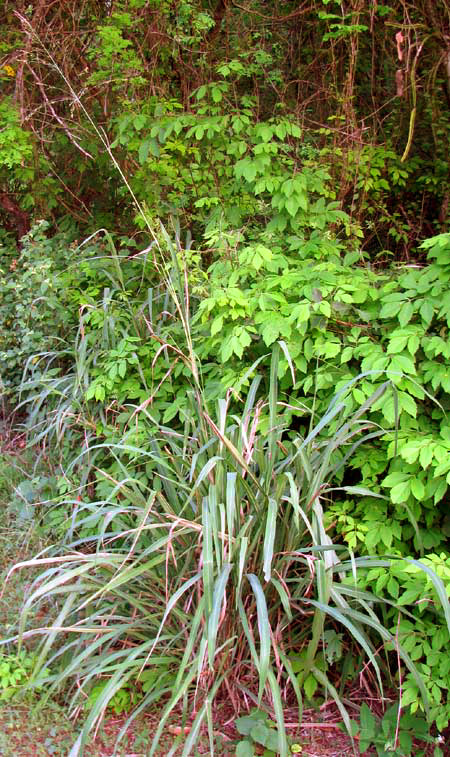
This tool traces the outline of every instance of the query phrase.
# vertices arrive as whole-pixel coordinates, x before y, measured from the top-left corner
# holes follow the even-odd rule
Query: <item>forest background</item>
[[[372,665],[363,685],[380,696],[384,685],[400,692],[394,720],[394,746],[406,755],[412,732],[400,719],[424,711],[435,736],[448,726],[450,554],[448,548],[450,293],[449,221],[450,11],[446,0],[267,2],[263,0],[37,0],[33,3],[0,1],[0,387],[4,402],[26,428],[27,443],[38,450],[36,468],[17,488],[10,509],[17,522],[32,524],[54,539],[18,626],[7,633],[20,644],[31,607],[48,600],[55,613],[44,642],[37,644],[30,628],[31,685],[87,697],[92,706],[77,749],[106,707],[122,697],[138,709],[163,699],[167,719],[183,699],[188,713],[195,681],[204,695],[184,750],[192,749],[203,722],[214,740],[212,701],[227,692],[238,716],[244,694],[275,715],[276,750],[289,754],[282,713],[286,703],[333,698],[351,731],[344,692],[354,684],[364,651]],[[244,724],[242,754],[252,753],[254,737]],[[109,634],[98,642],[106,617]],[[80,626],[93,635],[86,646]],[[70,628],[62,641],[55,627]]]

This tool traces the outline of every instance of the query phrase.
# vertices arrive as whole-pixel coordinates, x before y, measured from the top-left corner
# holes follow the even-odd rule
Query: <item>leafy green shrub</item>
[[[248,386],[255,361],[267,367],[267,349],[278,339],[284,340],[297,376],[293,391],[289,386],[290,367],[284,356],[279,365],[280,390],[289,390],[289,409],[296,425],[306,425],[309,411],[323,412],[333,392],[360,373],[366,374],[347,401],[354,409],[379,387],[387,374],[397,386],[396,396],[380,400],[371,410],[372,420],[392,426],[398,413],[400,427],[395,438],[389,434],[371,445],[370,456],[364,448],[356,452],[353,463],[363,487],[391,493],[391,506],[380,498],[374,506],[350,501],[331,504],[330,515],[350,546],[366,546],[371,551],[411,544],[415,550],[438,548],[442,542],[443,500],[447,487],[448,432],[444,412],[448,406],[447,343],[449,312],[447,289],[449,274],[446,262],[449,235],[441,235],[423,245],[434,261],[427,268],[377,273],[356,264],[356,253],[343,254],[342,243],[313,231],[308,238],[290,237],[288,251],[269,234],[260,242],[245,246],[234,255],[224,256],[210,267],[206,283],[196,253],[179,245],[177,253],[182,270],[191,264],[192,292],[190,306],[194,312],[192,338],[203,365],[205,396],[213,402],[232,385],[237,391]],[[78,288],[67,288],[74,305],[82,309],[76,355],[79,401],[94,401],[116,406],[114,417],[95,421],[98,433],[110,438],[121,434],[135,411],[124,408],[128,402],[150,403],[155,420],[181,423],[187,405],[185,392],[178,390],[190,377],[181,359],[172,364],[170,356],[185,339],[173,305],[160,283],[149,287],[157,279],[159,267],[140,255],[120,263],[122,282],[117,272],[114,251],[106,269],[104,260],[82,264],[83,277]],[[164,360],[157,359],[163,343],[172,345]],[[40,370],[28,386],[39,391]],[[148,325],[162,342],[146,337]]]
[[[27,361],[37,354],[60,342],[73,322],[73,316],[65,308],[64,296],[57,274],[69,263],[72,252],[66,235],[61,234],[49,239],[44,234],[49,225],[41,220],[23,240],[20,255],[15,246],[0,246],[0,285],[3,295],[0,307],[0,385],[10,391],[19,385]]]
[[[385,621],[415,662],[423,677],[428,694],[431,716],[440,731],[446,728],[450,720],[450,708],[447,695],[450,684],[450,661],[447,653],[450,643],[450,636],[446,621],[441,609],[442,605],[436,594],[430,575],[414,563],[394,561],[388,566],[370,569],[365,577],[360,572],[359,583],[361,587],[370,587],[377,596],[385,596],[393,605],[390,610],[386,608]],[[450,555],[443,553],[441,555],[429,554],[419,562],[439,576],[446,590],[446,596],[450,599]],[[402,682],[402,707],[408,708],[412,714],[424,708],[419,696],[415,680],[408,674]],[[397,607],[408,607],[409,614],[398,621],[397,614]]]
[[[222,233],[217,219],[210,222],[209,239],[219,257],[204,274],[200,253],[178,239],[174,261],[167,266],[160,253],[169,246],[163,231],[144,254],[129,254],[130,239],[123,240],[122,252],[118,252],[111,237],[95,243],[78,268],[78,282],[71,269],[58,275],[68,312],[81,314],[75,350],[46,352],[29,370],[21,391],[30,410],[30,425],[43,431],[50,418],[61,442],[69,422],[74,432],[113,443],[126,432],[135,412],[134,403],[151,407],[153,419],[181,427],[189,404],[183,387],[191,380],[182,359],[170,360],[186,338],[163,282],[166,275],[175,283],[184,274],[190,279],[189,308],[193,315],[192,339],[203,366],[203,385],[208,404],[214,402],[232,386],[237,393],[250,385],[254,363],[268,371],[267,349],[280,338],[285,344],[295,371],[295,385],[290,387],[290,366],[285,356],[280,360],[279,377],[294,427],[306,428],[310,412],[323,413],[334,391],[361,373],[365,375],[346,400],[350,409],[356,409],[389,377],[398,388],[395,396],[381,398],[370,410],[372,421],[391,426],[399,416],[399,429],[395,436],[389,433],[356,450],[346,479],[385,497],[358,500],[340,497],[328,505],[326,517],[350,547],[382,553],[387,549],[404,555],[444,548],[446,532],[444,500],[448,485],[449,435],[445,412],[449,409],[448,332],[450,319],[448,250],[449,234],[443,234],[422,244],[431,262],[426,267],[410,266],[379,272],[372,269],[357,252],[346,252],[343,243],[317,223],[309,199],[304,210],[300,204],[288,224],[292,232],[284,241],[274,231],[251,229],[247,243],[231,232]],[[112,478],[118,474],[106,451],[97,453],[97,463]],[[254,131],[265,145],[285,133],[272,123],[270,132]],[[313,192],[326,193],[326,185],[315,184]],[[293,188],[286,184],[286,197],[296,196]],[[18,364],[26,356],[9,355]],[[56,404],[50,417],[47,410],[53,400]],[[100,474],[105,497],[108,484]],[[148,339],[149,326],[156,338]]]
[[[211,234],[231,232],[243,239],[244,234],[251,240],[266,227],[278,234],[285,232],[297,233],[303,228],[323,230],[329,224],[350,225],[350,218],[339,209],[328,166],[320,163],[317,150],[303,138],[302,132],[296,121],[282,112],[266,120],[259,118],[260,105],[256,96],[239,95],[232,80],[248,76],[247,67],[235,61],[218,68],[219,80],[197,88],[191,100],[191,106],[188,113],[178,101],[152,98],[146,106],[140,105],[138,110],[130,103],[123,113],[117,115],[115,123],[117,137],[111,145],[134,156],[138,164],[133,180],[133,188],[138,196],[143,198],[151,216],[161,218],[166,224],[172,216],[178,218],[184,228],[193,229],[199,239],[209,239]]]
[[[4,97],[0,104],[0,122],[1,126],[0,137],[0,172],[9,172],[9,180],[14,180],[23,182],[30,178],[30,166],[33,148],[31,133],[23,129],[20,124],[19,113],[10,98]]]
[[[36,656],[22,649],[22,650],[14,654],[0,652],[0,701],[9,701],[24,692],[32,676],[33,669],[36,661]],[[44,677],[48,675],[49,670],[44,668],[41,672]],[[39,690],[43,687],[36,683],[34,688]]]
[[[279,338],[285,341],[296,371],[295,391],[289,390],[289,407],[301,424],[311,408],[323,413],[332,393],[360,373],[365,375],[347,400],[352,408],[365,401],[388,376],[396,384],[396,396],[384,397],[369,410],[371,419],[379,423],[393,425],[398,414],[400,427],[395,435],[387,433],[383,438],[357,451],[351,464],[358,472],[359,484],[379,493],[388,490],[389,499],[336,502],[328,510],[330,519],[352,547],[382,550],[394,548],[401,552],[435,549],[446,544],[442,526],[446,515],[443,503],[449,481],[449,437],[446,411],[449,407],[448,334],[450,323],[450,303],[448,295],[450,235],[444,234],[423,243],[431,261],[427,267],[414,267],[376,273],[366,266],[356,266],[357,254],[341,255],[341,243],[314,233],[308,238],[289,237],[290,251],[267,237],[266,244],[250,244],[228,259],[224,256],[209,268],[209,283],[195,317],[198,331],[198,351],[204,361],[219,353],[223,367],[223,384],[238,386],[249,382],[248,368],[258,359],[264,366],[266,350]],[[280,383],[282,390],[290,381],[288,360],[280,363]]]
[[[43,151],[36,152],[35,147],[35,135],[21,124],[19,110],[13,98],[2,93],[0,104],[0,186],[2,193],[5,192],[20,196],[20,210],[29,212],[33,210],[42,214],[47,213],[57,204],[58,196],[61,192],[61,186],[52,174],[49,162]],[[0,69],[0,88],[3,84],[2,80],[5,68]],[[10,67],[13,77],[15,71]]]
[[[360,723],[356,731],[359,735],[359,744],[360,754],[365,754],[371,745],[375,747],[378,757],[388,757],[395,754],[399,757],[413,754],[417,757],[426,755],[424,749],[412,751],[414,742],[434,743],[436,741],[429,734],[429,726],[424,718],[407,714],[400,714],[396,705],[388,708],[380,720],[372,714],[367,704],[363,703],[360,710]],[[437,747],[434,751],[434,757],[442,757],[442,751]]]
[[[125,712],[129,712],[136,703],[138,698],[137,693],[129,684],[118,690],[108,701],[108,709],[110,709],[117,715]],[[85,703],[85,708],[90,709],[94,706],[96,701],[101,695],[108,684],[108,680],[94,685]]]

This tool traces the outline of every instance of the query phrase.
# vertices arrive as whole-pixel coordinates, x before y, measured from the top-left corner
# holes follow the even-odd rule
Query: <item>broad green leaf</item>
[[[255,163],[251,161],[251,159],[247,158],[242,161],[243,166],[242,167],[242,174],[247,181],[250,182],[254,181],[256,176],[257,170]]]
[[[340,353],[341,347],[340,342],[327,341],[324,346],[322,350],[322,354],[326,359],[330,360],[335,357]],[[321,305],[329,303],[321,303]]]
[[[222,330],[223,324],[223,315],[218,315],[213,321],[211,325],[211,336],[214,336]]]
[[[392,530],[389,525],[381,525],[379,529],[379,534],[381,539],[385,545],[388,549],[392,546],[393,536]]]
[[[414,399],[408,394],[404,392],[399,392],[398,394],[399,408],[406,411],[411,417],[415,418],[417,415],[417,405]]]
[[[354,351],[353,347],[347,346],[342,351],[340,360],[341,364],[344,363],[348,362],[353,357]]]
[[[310,303],[301,303],[297,305],[292,309],[291,318],[295,320],[297,324],[305,323],[309,320],[310,314]]]
[[[287,210],[291,217],[295,217],[298,211],[300,204],[298,197],[292,194],[286,201],[284,206],[286,210]]]
[[[306,213],[308,210],[308,197],[306,193],[307,192],[298,192],[297,195],[297,199],[299,207]]]
[[[268,347],[278,340],[281,332],[280,325],[276,319],[266,321],[262,329],[262,335],[264,342]]]
[[[422,592],[421,586],[416,589],[410,589],[402,593],[397,601],[397,605],[404,605],[411,604],[415,603],[417,599],[421,596]]]
[[[392,337],[389,342],[387,350],[387,354],[400,353],[403,351],[408,341],[408,335],[397,335],[399,336]]]
[[[408,473],[398,472],[393,472],[384,478],[383,482],[383,486],[393,487],[403,482],[408,482],[410,477]]]
[[[380,313],[380,318],[384,318],[388,319],[397,316],[401,303],[395,301],[393,302],[386,302],[382,307]]]
[[[271,140],[273,136],[273,128],[267,124],[260,124],[258,127],[258,135],[262,138],[264,142],[267,142]]]
[[[422,318],[426,325],[430,324],[433,318],[434,312],[434,308],[432,304],[429,299],[424,299],[423,303],[420,308],[420,314]]]
[[[197,100],[200,100],[204,98],[207,92],[207,88],[204,84],[197,89],[197,90],[195,95]]]
[[[252,729],[255,725],[261,718],[252,713],[251,715],[243,716],[236,719],[234,724],[236,729],[239,734],[245,736],[250,735]],[[265,716],[261,719],[266,720]]]
[[[425,488],[423,482],[418,478],[414,477],[411,481],[411,492],[417,500],[422,501],[425,496]]]
[[[311,672],[306,678],[303,683],[303,687],[306,695],[308,699],[312,700],[316,692],[318,687],[318,683],[316,679]]]
[[[270,738],[271,733],[269,728],[261,721],[254,723],[254,724],[250,732],[252,739],[256,742],[264,746],[268,746],[268,741]]]
[[[254,751],[253,743],[247,740],[239,741],[236,747],[236,757],[254,757],[255,752]]]
[[[413,361],[409,355],[402,354],[400,355],[396,355],[391,359],[388,371],[394,371],[400,373],[412,374],[415,375],[416,371]]]
[[[373,715],[368,706],[365,702],[363,702],[360,709],[360,719],[361,735],[364,735],[365,738],[371,738],[375,736],[377,725],[376,719]]]
[[[415,354],[419,348],[420,344],[420,339],[418,335],[414,334],[409,337],[408,342],[408,351],[409,351],[411,355],[416,355]]]
[[[329,302],[325,300],[321,301],[318,307],[318,312],[322,313],[324,315],[328,318],[332,317],[331,316],[331,307]],[[333,356],[339,353],[335,352]],[[340,342],[336,344],[339,344],[339,349],[340,347]]]
[[[397,484],[392,488],[390,494],[391,500],[394,504],[397,503],[406,502],[409,496],[411,489],[411,482],[409,478],[408,479]]]
[[[413,307],[412,303],[408,301],[402,306],[399,312],[398,317],[401,326],[404,327],[410,321],[413,314]]]
[[[424,469],[428,468],[433,458],[433,448],[430,442],[420,449],[419,461],[422,468]]]

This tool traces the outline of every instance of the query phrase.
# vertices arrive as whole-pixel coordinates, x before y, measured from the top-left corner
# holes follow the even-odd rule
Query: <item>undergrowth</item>
[[[370,369],[343,384],[320,416],[306,401],[300,410],[307,423],[304,433],[292,430],[292,416],[299,406],[286,401],[283,361],[295,387],[297,366],[283,340],[271,347],[268,383],[259,370],[266,358],[261,354],[225,397],[208,393],[208,365],[197,358],[189,288],[177,247],[164,237],[172,259],[162,270],[167,294],[146,295],[145,308],[136,312],[134,334],[120,337],[136,347],[127,352],[117,339],[111,299],[103,305],[102,345],[96,357],[89,348],[89,320],[80,322],[72,372],[61,375],[45,366],[20,388],[30,409],[29,434],[45,449],[52,450],[55,439],[64,445],[58,486],[69,489],[67,497],[55,499],[62,543],[26,563],[41,569],[24,604],[16,640],[20,645],[38,636],[34,681],[45,684],[44,700],[63,691],[72,710],[87,700],[90,711],[70,755],[82,754],[90,731],[99,723],[109,702],[126,700],[134,708],[118,739],[123,736],[135,716],[159,702],[161,716],[149,754],[155,754],[167,720],[181,707],[183,727],[173,746],[190,755],[204,726],[214,754],[213,704],[226,696],[238,714],[247,699],[271,713],[276,723],[277,752],[290,754],[282,713],[287,702],[297,701],[299,724],[304,703],[321,692],[334,700],[351,735],[352,729],[343,687],[336,687],[334,662],[363,652],[369,665],[362,674],[380,697],[387,681],[398,686],[406,674],[425,710],[440,697],[424,683],[423,667],[413,660],[395,627],[390,629],[390,601],[363,583],[377,568],[395,570],[402,565],[422,571],[429,582],[429,597],[444,630],[450,619],[446,589],[440,577],[425,562],[409,557],[355,556],[348,546],[335,539],[323,511],[346,497],[374,502],[385,497],[379,490],[345,482],[350,459],[366,446],[393,436],[372,411],[392,399],[398,428],[399,387],[388,371],[355,408],[355,390],[374,375]],[[102,354],[112,354],[110,377],[126,380],[128,367],[136,365],[145,383],[146,362],[140,354],[142,321],[146,327],[151,362],[146,397],[138,404],[118,402],[109,408],[113,421],[89,397],[90,376]],[[184,398],[177,408],[179,424],[166,425],[157,407],[158,394],[176,378],[173,390]],[[28,628],[28,617],[44,602],[55,608],[52,622],[39,631]],[[407,622],[412,616],[406,600],[394,603]],[[71,451],[83,428],[84,442],[75,456]],[[158,370],[164,372],[161,381],[153,376]],[[121,265],[113,254],[111,266]],[[377,652],[381,640],[384,658]]]

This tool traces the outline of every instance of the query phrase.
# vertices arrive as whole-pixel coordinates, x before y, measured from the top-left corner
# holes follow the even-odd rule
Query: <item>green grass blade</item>
[[[182,683],[176,690],[165,707],[160,719],[158,726],[155,732],[149,752],[147,757],[152,757],[155,755],[161,736],[164,731],[166,723],[172,712],[181,698],[185,696],[194,680],[196,675],[195,672],[190,672]]]
[[[276,523],[278,510],[277,503],[273,498],[269,498],[266,520],[266,525],[263,549],[263,570],[265,581],[269,582],[271,577],[274,543],[276,532]]]
[[[301,691],[297,676],[294,671],[291,663],[289,659],[285,653],[278,647],[277,649],[277,653],[281,660],[284,666],[288,676],[289,681],[293,688],[297,699],[298,707],[298,724],[301,725],[303,718],[303,700]]]
[[[188,640],[185,646],[183,656],[178,668],[177,675],[174,686],[174,690],[177,690],[181,684],[186,669],[190,663],[191,658],[194,654],[194,650],[196,644],[200,626],[204,622],[205,602],[204,594],[200,599],[195,613],[190,625],[190,631]]]
[[[240,596],[239,595],[237,601],[239,617],[241,622],[242,627],[248,643],[253,663],[258,670],[259,664],[259,660],[256,648],[254,642],[253,634],[250,631],[248,620],[245,610],[244,605]],[[255,699],[256,702],[256,696]]]
[[[325,605],[313,599],[304,600],[305,604],[310,604],[318,609],[323,613],[328,615],[347,628],[355,640],[365,651],[376,673],[380,692],[383,692],[383,687],[379,667],[369,642],[367,638],[355,624],[341,611],[329,605]],[[364,619],[365,623],[368,620]]]
[[[273,469],[276,463],[278,452],[277,442],[279,433],[277,426],[278,418],[278,408],[277,404],[278,396],[278,375],[279,355],[280,349],[278,343],[273,347],[270,372],[269,395],[269,422],[268,445],[266,461],[264,470],[265,484],[265,489],[267,493],[270,488]]]
[[[239,540],[239,553],[238,576],[236,592],[236,601],[238,602],[240,597],[241,591],[241,587],[244,570],[247,556],[248,545],[249,539],[245,536],[241,536]]]
[[[326,691],[329,691],[341,715],[344,724],[352,743],[353,750],[355,755],[357,754],[354,742],[351,721],[348,713],[336,689],[330,682],[325,673],[316,667],[312,667],[312,672],[317,681],[322,684]]]
[[[232,548],[232,542],[235,531],[235,525],[237,520],[236,505],[236,492],[237,476],[236,472],[227,472],[226,481],[226,505],[227,527],[230,555]]]
[[[258,665],[259,679],[259,686],[258,701],[261,702],[262,697],[267,678],[270,661],[271,639],[269,618],[265,596],[260,582],[257,576],[253,574],[246,574],[252,588],[256,600],[257,618],[258,628],[260,643],[260,652]]]
[[[168,617],[182,595],[198,582],[202,575],[198,573],[193,576],[182,584],[172,596],[167,604],[159,629],[150,654],[151,654],[162,632],[165,623]]]
[[[202,569],[203,583],[203,590],[206,600],[206,608],[207,616],[209,616],[212,610],[214,574],[214,560],[213,551],[212,528],[208,498],[204,498],[202,508],[202,530],[203,542],[202,555],[203,565]]]
[[[290,752],[287,740],[284,722],[283,706],[281,696],[280,688],[273,672],[270,668],[268,671],[268,680],[271,691],[275,717],[277,725],[278,743],[278,751],[281,757],[288,757]]]
[[[289,596],[285,588],[281,582],[277,579],[272,576],[271,581],[276,590],[278,594],[287,618],[290,622],[292,619],[292,613]]]
[[[225,564],[215,584],[212,601],[212,609],[208,621],[207,633],[208,643],[208,658],[210,669],[214,670],[214,660],[220,613],[225,597],[225,591],[231,569],[231,564]]]
[[[200,727],[207,714],[208,707],[208,703],[212,702],[218,690],[224,679],[223,675],[217,678],[213,686],[209,692],[192,725],[184,746],[182,754],[182,757],[188,757],[188,756],[198,740]]]

